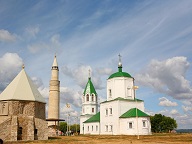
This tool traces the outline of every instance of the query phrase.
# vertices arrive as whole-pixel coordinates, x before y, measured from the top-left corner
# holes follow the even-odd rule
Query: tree
[[[168,132],[174,129],[175,128],[177,128],[177,126],[176,120],[172,119],[174,118],[164,116],[164,115],[159,114],[155,114],[155,115],[150,117],[151,121],[151,128],[152,132],[156,132],[154,133],[161,132]]]
[[[70,126],[71,132],[72,130],[75,134],[77,130],[77,132],[80,131],[80,125],[78,124],[74,124]]]
[[[64,134],[67,130],[67,123],[65,122],[60,122],[59,125],[59,130],[63,132]]]

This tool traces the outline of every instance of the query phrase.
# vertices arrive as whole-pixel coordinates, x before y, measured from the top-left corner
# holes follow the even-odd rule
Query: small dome
[[[127,77],[131,78],[133,77],[129,74],[125,72],[119,72],[121,71],[114,73],[111,75],[110,76],[108,79],[110,79],[116,77]]]

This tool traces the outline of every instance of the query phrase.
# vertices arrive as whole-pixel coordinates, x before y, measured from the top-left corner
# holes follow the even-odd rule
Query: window
[[[131,88],[127,88],[127,97],[130,97],[131,95]]]
[[[86,101],[89,101],[89,94],[87,94],[86,97]]]
[[[94,101],[94,95],[92,93],[92,101]]]
[[[112,132],[113,131],[113,127],[114,126],[110,125],[110,130],[108,130]]]
[[[96,124],[96,131],[98,131],[98,126]]]
[[[94,108],[92,108],[92,113],[94,113]]]
[[[112,97],[112,91],[113,90],[109,89],[109,97]]]
[[[36,128],[34,131],[35,136],[36,135],[37,135],[38,130]]]
[[[92,127],[92,132],[93,130],[93,125]]]
[[[144,128],[148,126],[147,125],[146,121],[143,121],[143,126]]]
[[[105,125],[105,131],[108,132],[108,125]]]
[[[109,108],[109,114],[112,115],[112,108]]]
[[[108,114],[108,109],[106,109],[106,117]]]
[[[83,109],[83,114],[84,112],[84,107]]]
[[[89,130],[89,125],[88,127],[88,132]]]
[[[133,128],[133,123],[131,122],[128,123],[128,128],[131,129]]]
[[[19,127],[18,132],[18,134],[22,134],[22,127]]]

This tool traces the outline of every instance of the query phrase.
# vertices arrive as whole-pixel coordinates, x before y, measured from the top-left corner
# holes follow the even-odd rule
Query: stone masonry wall
[[[20,140],[34,140],[35,138],[35,128],[37,132],[36,136],[36,139],[41,140],[47,140],[48,138],[48,128],[47,123],[45,120],[45,105],[44,103],[28,101],[7,101],[8,103],[8,115],[6,116],[1,116],[0,114],[0,138],[2,138],[5,140],[9,140],[13,141]],[[22,134],[18,134],[19,128],[22,129]]]

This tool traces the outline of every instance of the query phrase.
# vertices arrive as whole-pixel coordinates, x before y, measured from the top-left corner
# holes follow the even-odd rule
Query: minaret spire
[[[121,57],[122,57],[119,53],[118,57],[119,55],[119,61],[118,66],[119,72],[122,72],[122,66]]]
[[[56,54],[55,54],[53,63],[51,71],[51,75],[49,94],[49,100],[48,115],[48,119],[59,119],[59,115],[60,111],[59,112],[60,106],[60,87],[59,74],[59,70],[57,61]],[[54,125],[54,122],[50,122],[49,121],[48,126],[53,125]]]

